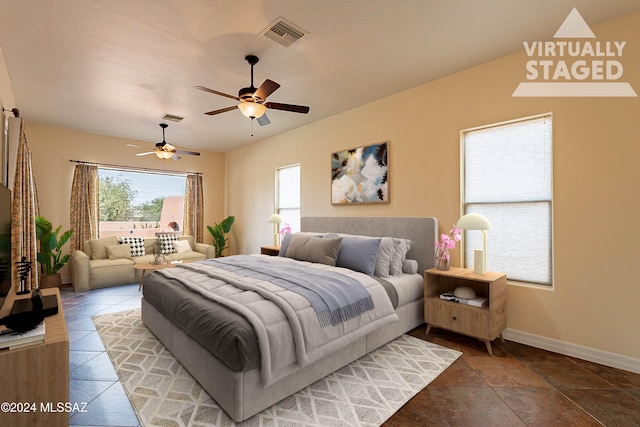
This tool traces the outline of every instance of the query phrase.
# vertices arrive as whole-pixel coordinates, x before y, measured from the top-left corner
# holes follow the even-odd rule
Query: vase
[[[450,269],[450,258],[449,249],[446,247],[442,248],[438,247],[437,246],[435,254],[435,268],[438,270],[446,271]]]

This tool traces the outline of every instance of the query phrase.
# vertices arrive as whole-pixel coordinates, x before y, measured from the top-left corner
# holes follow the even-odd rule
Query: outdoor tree
[[[160,221],[164,201],[164,197],[159,197],[135,207],[140,216],[139,221]]]
[[[132,189],[129,181],[115,177],[110,177],[100,177],[99,184],[100,221],[127,221],[130,219],[132,210],[132,202],[136,194],[136,190]]]

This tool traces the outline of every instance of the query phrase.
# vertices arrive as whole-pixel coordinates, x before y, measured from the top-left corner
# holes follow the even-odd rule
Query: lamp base
[[[477,274],[486,274],[485,254],[483,249],[477,249],[475,250],[474,251],[474,273]]]

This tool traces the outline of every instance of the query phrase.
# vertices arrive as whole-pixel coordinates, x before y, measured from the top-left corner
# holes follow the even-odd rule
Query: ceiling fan
[[[218,95],[240,101],[238,105],[207,112],[204,114],[211,115],[215,115],[233,110],[237,107],[243,115],[253,120],[255,118],[262,127],[271,123],[265,113],[267,109],[281,110],[305,114],[309,112],[310,108],[306,106],[269,102],[265,102],[266,98],[281,86],[277,83],[268,79],[264,81],[260,87],[256,89],[253,82],[253,66],[258,63],[259,57],[252,55],[246,55],[245,60],[251,65],[251,83],[250,87],[246,87],[239,90],[238,96],[231,95],[202,86],[194,86],[198,89]]]
[[[162,128],[163,138],[162,142],[155,144],[155,148],[154,151],[145,152],[135,154],[138,156],[143,156],[151,154],[155,154],[158,158],[166,160],[170,159],[177,160],[182,158],[177,154],[200,156],[200,153],[191,151],[177,150],[174,146],[170,144],[165,141],[165,129],[169,126],[163,122],[158,125]],[[136,148],[146,148],[135,145],[127,144],[128,146]]]

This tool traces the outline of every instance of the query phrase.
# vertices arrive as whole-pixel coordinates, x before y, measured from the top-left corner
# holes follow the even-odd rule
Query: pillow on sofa
[[[177,252],[174,246],[174,242],[178,240],[178,236],[174,234],[156,234],[157,240],[160,245],[160,254],[165,255]]]
[[[107,259],[131,259],[131,246],[128,244],[117,244],[115,245],[110,245],[106,246]]]
[[[176,253],[182,253],[191,252],[192,250],[191,246],[187,240],[176,240],[172,242]]]
[[[91,259],[107,259],[106,246],[110,245],[114,245],[118,244],[118,240],[115,235],[103,238],[93,239],[89,241],[89,245],[91,252]]]
[[[145,254],[144,238],[139,236],[133,236],[129,237],[118,237],[119,244],[128,244],[130,247],[130,257],[144,256]]]

